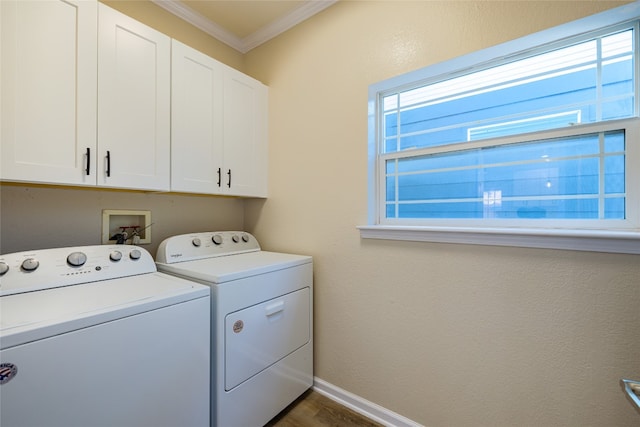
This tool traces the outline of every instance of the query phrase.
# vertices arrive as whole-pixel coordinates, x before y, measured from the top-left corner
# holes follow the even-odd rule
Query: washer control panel
[[[153,258],[145,249],[131,245],[98,245],[91,246],[45,249],[0,255],[0,296],[92,282],[155,272],[157,271]]]
[[[248,233],[240,231],[220,231],[216,232],[206,232],[180,235],[170,237],[164,240],[159,246],[156,258],[157,262],[167,264],[236,254],[241,253],[259,251],[260,247],[254,236]]]

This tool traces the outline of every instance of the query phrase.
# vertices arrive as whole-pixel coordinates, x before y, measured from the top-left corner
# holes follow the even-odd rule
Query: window
[[[425,231],[492,234],[582,236],[632,239],[640,237],[640,142],[638,55],[638,4],[632,4],[602,14],[372,86],[370,90],[370,205],[370,227],[362,227],[364,237],[380,237],[380,229],[405,230],[404,237]],[[614,246],[638,245],[638,241],[622,243],[618,241]]]

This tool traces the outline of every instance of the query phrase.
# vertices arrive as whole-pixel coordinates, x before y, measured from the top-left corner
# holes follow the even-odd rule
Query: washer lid
[[[209,297],[211,291],[208,287],[186,280],[156,272],[141,275],[44,290],[4,296],[0,298],[0,345],[2,349],[132,315],[203,297]]]
[[[263,251],[260,251],[182,262],[171,264],[157,263],[158,270],[206,282],[218,284],[288,268],[312,262],[312,257],[307,256]]]

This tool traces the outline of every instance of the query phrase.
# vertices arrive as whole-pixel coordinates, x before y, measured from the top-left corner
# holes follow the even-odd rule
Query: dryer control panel
[[[0,255],[0,296],[92,282],[155,272],[157,271],[153,258],[147,250],[133,245],[96,245],[89,246],[46,249],[29,251]]]
[[[217,232],[206,232],[180,235],[170,237],[164,240],[159,246],[156,257],[156,262],[168,264],[222,256],[232,255],[242,253],[260,251],[260,247],[255,237],[248,233],[240,231],[219,231]]]

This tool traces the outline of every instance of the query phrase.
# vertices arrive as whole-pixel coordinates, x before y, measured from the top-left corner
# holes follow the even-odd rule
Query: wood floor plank
[[[309,390],[301,396],[267,424],[265,427],[343,427],[347,426],[362,427],[382,427],[382,425],[373,421],[350,409],[341,405],[317,392]]]

